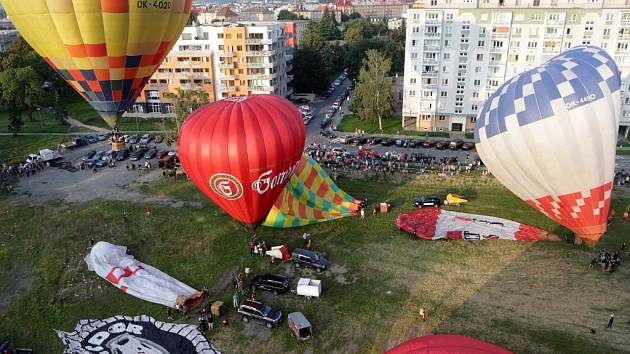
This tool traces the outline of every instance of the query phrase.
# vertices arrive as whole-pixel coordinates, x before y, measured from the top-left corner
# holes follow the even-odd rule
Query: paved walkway
[[[64,119],[70,126],[71,128],[75,127],[79,127],[91,130],[96,132],[103,133],[107,133],[111,131],[110,129],[102,128],[90,125],[87,125],[69,116],[65,116]]]

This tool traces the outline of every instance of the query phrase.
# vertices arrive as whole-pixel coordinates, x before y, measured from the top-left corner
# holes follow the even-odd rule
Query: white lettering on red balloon
[[[257,191],[261,195],[265,194],[268,190],[273,189],[279,186],[284,186],[285,182],[289,180],[297,168],[299,161],[285,171],[283,171],[273,176],[273,170],[269,170],[263,173],[253,182],[251,186],[253,190]]]
[[[229,174],[214,174],[210,179],[209,183],[212,190],[217,194],[229,200],[234,200],[238,199],[242,196],[243,192],[243,188],[241,182],[235,177]]]

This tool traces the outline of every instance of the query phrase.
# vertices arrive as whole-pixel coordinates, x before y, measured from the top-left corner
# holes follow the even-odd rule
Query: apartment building
[[[285,35],[286,37],[285,44],[287,47],[298,48],[302,41],[303,35],[309,22],[308,20],[288,20],[284,21],[278,21],[285,24]]]
[[[590,44],[602,47],[614,57],[622,73],[622,133],[627,135],[630,128],[630,0],[429,0],[422,2],[416,2],[408,14],[405,56],[405,76],[402,124],[404,128],[425,131],[458,131],[469,132],[473,130],[476,117],[484,102],[503,82],[519,73],[538,66],[566,49],[579,45]]]
[[[174,112],[172,94],[176,94],[181,90],[200,90],[206,92],[211,102],[223,98],[253,94],[273,94],[287,96],[293,92],[288,83],[293,80],[293,76],[286,73],[293,69],[291,63],[292,56],[286,53],[284,23],[276,22],[241,22],[239,23],[219,23],[186,27],[170,53],[147,84],[133,109],[137,113],[159,113],[170,114]]]

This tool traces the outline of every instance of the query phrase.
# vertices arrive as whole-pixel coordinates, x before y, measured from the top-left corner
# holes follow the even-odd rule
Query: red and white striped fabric
[[[417,237],[429,240],[436,240],[448,238],[455,240],[492,240],[496,239],[526,241],[532,241],[545,240],[549,234],[547,231],[528,225],[501,218],[472,214],[455,212],[436,208],[414,210],[408,213],[398,215],[396,224],[399,229],[411,233]]]
[[[156,268],[138,261],[133,256],[126,254],[127,248],[100,241],[95,244],[90,253],[85,258],[89,270],[94,271],[100,276],[124,292],[144,300],[174,308],[177,303],[190,305],[200,299],[201,293],[193,288],[181,282]]]

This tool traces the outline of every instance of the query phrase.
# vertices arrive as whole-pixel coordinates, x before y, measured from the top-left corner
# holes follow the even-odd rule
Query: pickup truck
[[[55,151],[48,149],[44,149],[39,151],[39,154],[29,154],[26,160],[27,163],[31,163],[44,162],[53,161],[61,158],[62,156],[60,155]]]

